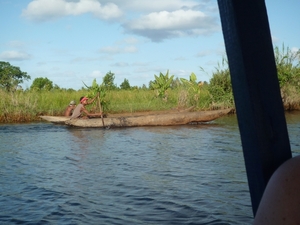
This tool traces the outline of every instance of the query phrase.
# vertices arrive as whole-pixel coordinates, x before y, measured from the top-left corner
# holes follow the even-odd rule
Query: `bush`
[[[226,107],[233,107],[234,101],[232,88],[231,81],[230,73],[227,60],[223,59],[222,61],[222,65],[223,69],[219,64],[215,72],[213,72],[212,78],[211,78],[209,83],[208,90],[211,95],[212,100],[214,105],[217,105],[221,103]]]
[[[275,58],[277,69],[278,78],[280,85],[280,87],[284,87],[286,85],[291,85],[296,87],[299,91],[300,85],[300,61],[299,63],[300,57],[300,50],[296,51],[292,51],[289,47],[285,48],[283,44],[281,51],[277,46],[274,50],[275,54]]]

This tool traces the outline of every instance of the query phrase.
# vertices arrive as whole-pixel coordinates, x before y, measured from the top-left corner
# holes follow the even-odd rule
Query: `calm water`
[[[111,129],[90,129],[70,128],[63,125],[55,125],[48,123],[40,123],[5,125],[0,126],[0,224],[192,224],[251,224],[253,219],[239,135],[235,116],[229,116],[204,125],[185,126]],[[300,113],[287,115],[293,151],[296,155],[299,148],[297,141],[300,128]]]

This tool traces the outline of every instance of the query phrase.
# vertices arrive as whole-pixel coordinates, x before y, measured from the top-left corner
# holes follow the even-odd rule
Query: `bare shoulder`
[[[300,224],[300,217],[299,213],[300,203],[300,191],[299,193],[300,185],[300,156],[298,156],[288,160],[279,167],[275,172],[271,178],[267,186],[260,204],[253,224],[270,224],[274,225],[279,224]]]

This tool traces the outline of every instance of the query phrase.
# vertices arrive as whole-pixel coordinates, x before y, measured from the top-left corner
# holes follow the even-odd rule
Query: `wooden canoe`
[[[185,113],[190,111],[194,109],[194,106],[184,109],[175,109],[159,111],[141,112],[131,112],[119,114],[108,114],[107,117],[122,117],[137,116],[146,115],[144,114],[151,115],[169,114],[172,113]],[[50,116],[47,115],[43,116],[38,116],[42,119],[49,122],[60,124],[64,124],[65,122],[66,121],[70,119],[70,117],[62,116]]]
[[[208,122],[216,119],[227,114],[233,110],[231,109],[227,109],[223,110],[203,111],[194,112],[176,113],[149,115],[130,116],[110,117],[104,118],[104,127],[127,127],[150,126],[162,126],[183,125],[191,123],[202,122]],[[72,126],[81,127],[103,127],[102,120],[101,118],[93,118],[91,119],[69,119],[65,121],[65,124]]]
[[[64,124],[65,122],[66,121],[70,119],[70,117],[62,116],[38,116],[42,119],[49,122],[60,124]]]

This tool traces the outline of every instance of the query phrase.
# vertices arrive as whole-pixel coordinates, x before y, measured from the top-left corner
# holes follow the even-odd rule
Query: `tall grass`
[[[71,100],[78,99],[82,93],[78,92],[54,91],[41,91],[37,92],[33,91],[21,91],[9,92],[0,90],[0,94],[2,99],[0,103],[0,122],[23,122],[37,120],[39,115],[63,115],[65,109]]]
[[[189,90],[182,88],[178,88],[168,90],[165,98],[157,97],[155,91],[146,89],[124,90],[115,90],[107,91],[104,101],[108,104],[105,105],[104,112],[114,114],[112,113],[135,112],[148,111],[167,110],[177,108],[186,108],[194,105],[196,110],[204,109],[208,109],[210,104],[210,98],[209,93],[205,88],[201,90],[200,94],[196,94]],[[8,92],[0,90],[2,100],[0,104],[0,122],[4,123],[15,122],[26,122],[38,120],[40,115],[52,115],[56,116],[63,115],[65,109],[71,100],[75,100],[78,105],[81,96],[85,96],[89,93],[83,90],[77,91],[51,90],[53,91],[24,91]],[[87,106],[88,111],[96,111],[96,104],[92,104]]]
[[[192,101],[190,101],[191,95],[187,92],[185,99],[180,99],[184,90],[180,89],[171,89],[166,92],[166,97],[164,98],[157,97],[156,92],[152,90],[138,89],[136,90],[120,90],[112,91],[108,92],[106,97],[110,103],[107,109],[110,113],[131,112],[146,111],[165,110],[177,108],[184,108],[189,106],[194,105]]]
[[[300,109],[300,54],[300,50],[295,51],[283,45],[280,50],[279,47],[275,47],[274,52],[275,50],[275,58],[277,69],[278,76],[284,108],[287,110]]]

